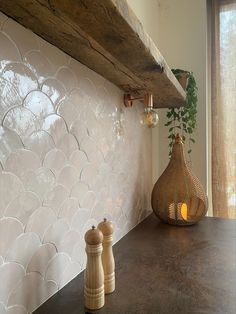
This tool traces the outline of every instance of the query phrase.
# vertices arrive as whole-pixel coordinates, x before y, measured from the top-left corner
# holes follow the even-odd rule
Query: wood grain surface
[[[6,0],[0,0],[0,10],[63,51],[103,76],[126,92],[130,92],[134,95],[143,95],[144,92],[152,92],[154,96],[154,107],[178,107],[185,104],[185,92],[173,74],[159,51],[150,38],[145,32],[141,24],[130,8],[125,0],[104,0],[100,1],[92,0],[16,0],[12,1]]]

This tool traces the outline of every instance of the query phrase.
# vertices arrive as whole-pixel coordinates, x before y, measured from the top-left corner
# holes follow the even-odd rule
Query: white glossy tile
[[[46,276],[45,278],[48,280],[51,280],[58,283],[59,284],[61,280],[62,274],[65,269],[69,264],[70,263],[70,259],[68,255],[64,253],[58,253],[50,262],[47,269]]]
[[[41,130],[42,131],[37,131],[33,133],[27,138],[24,139],[24,144],[26,148],[31,150],[37,154],[42,161],[43,159],[48,152],[55,147],[55,144],[51,135],[46,132]]]
[[[23,149],[19,149],[19,150],[14,151],[10,154],[5,163],[5,170],[13,173],[18,176],[21,180],[23,182],[25,182],[27,176],[27,172],[30,170],[34,171],[40,167],[40,160],[38,156],[33,152],[30,150]]]
[[[33,71],[37,78],[39,83],[41,83],[44,81],[45,77],[52,76],[53,76],[53,69],[51,64],[45,55],[44,55],[39,51],[34,50],[27,53],[26,52],[24,59],[31,70]]]
[[[52,208],[55,214],[58,215],[61,205],[66,198],[69,197],[69,190],[65,187],[62,185],[55,185],[53,189],[46,194],[45,199],[43,202],[43,205],[48,207]]]
[[[20,138],[15,131],[13,131],[5,127],[1,126],[0,127],[0,161],[1,161],[3,165],[4,163],[12,151],[14,151],[20,148],[23,148],[23,144]]]
[[[50,98],[54,105],[55,110],[56,109],[58,105],[59,102],[64,98],[65,98],[66,91],[64,87],[61,83],[61,82],[54,78],[48,78],[44,81],[43,82],[41,90]]]
[[[77,79],[75,75],[71,69],[65,66],[64,66],[60,68],[59,69],[56,74],[57,79],[62,82],[67,91],[68,92],[69,92],[74,88],[76,87],[77,83]]]
[[[88,164],[88,159],[84,151],[76,150],[71,154],[69,158],[69,162],[76,168],[81,178],[81,172],[84,167]]]
[[[79,175],[80,175],[76,168],[72,166],[68,165],[61,170],[58,176],[57,182],[62,185],[66,187],[67,189],[71,190],[71,189],[76,183],[79,179]]]
[[[36,171],[31,174],[33,175],[29,177],[27,182],[26,183],[26,189],[29,191],[35,192],[43,201],[45,197],[48,192],[49,191],[54,187],[55,181],[55,177],[53,173],[50,169],[42,167],[36,170]]]
[[[45,233],[43,241],[45,243],[51,243],[55,244],[56,248],[58,246],[61,240],[69,230],[69,226],[66,220],[62,219],[60,219],[55,222],[55,223],[48,227],[47,231]]]
[[[79,208],[79,206],[78,199],[76,198],[71,197],[64,200],[64,201],[61,205],[59,214],[59,218],[61,218],[65,219],[68,223],[70,226],[73,217],[76,212]]]
[[[22,280],[25,274],[25,270],[24,269],[21,265],[14,263],[6,263],[0,267],[0,283],[1,281],[0,290],[0,300],[3,304],[7,305],[7,301],[10,293],[15,286],[16,286],[18,282]]]
[[[8,302],[8,306],[21,305],[25,307],[30,313],[40,305],[41,301],[41,296],[43,292],[43,289],[42,289],[44,281],[40,274],[33,272],[28,274],[17,284],[15,289],[11,292]],[[34,293],[30,292],[34,291]]]
[[[78,149],[78,142],[77,142],[75,137],[72,134],[68,133],[69,134],[65,134],[59,141],[57,145],[57,148],[61,149],[65,154],[68,158],[72,153]]]
[[[10,202],[21,193],[25,190],[24,189],[22,182],[18,179],[18,177],[11,173],[6,172],[1,174],[0,179],[0,218],[3,213]]]
[[[35,252],[30,261],[27,268],[27,272],[36,272],[40,273],[44,278],[46,273],[46,272],[49,262],[57,253],[56,247],[52,244],[50,242],[39,247],[37,251]]]
[[[26,308],[21,305],[14,305],[16,306],[11,306],[7,308],[6,314],[27,314],[27,312]]]
[[[1,96],[0,101],[0,118],[1,122],[4,116],[12,107],[16,106],[20,106],[22,103],[22,99],[19,94],[17,89],[8,81],[2,77],[0,77],[0,92]]]
[[[71,192],[71,196],[77,198],[79,202],[80,205],[83,201],[85,197],[85,196],[89,189],[87,184],[81,181],[79,181],[72,187]]]
[[[24,226],[28,220],[30,215],[38,208],[39,208],[41,203],[39,198],[36,193],[24,191],[20,194],[9,203],[5,210],[4,215],[6,217],[14,217],[18,219]]]
[[[67,162],[67,158],[64,152],[61,150],[55,148],[55,149],[50,150],[46,155],[43,161],[43,166],[52,170],[56,177],[59,173]]]
[[[59,243],[57,247],[58,251],[60,252],[64,252],[68,254],[70,256],[72,256],[72,253],[75,246],[80,239],[80,235],[77,231],[73,230],[69,230],[64,236],[62,240]]]
[[[14,62],[7,64],[4,68],[2,75],[3,79],[4,79],[11,83],[17,91],[19,95],[22,99],[30,92],[37,89],[38,87],[38,82],[36,77],[34,74],[27,66],[20,62]]]
[[[4,33],[2,32],[0,32],[0,36],[1,48],[0,54],[1,66],[3,67],[8,63],[14,61],[20,61],[21,59],[21,57],[18,49],[14,42]]]
[[[47,95],[40,91],[33,91],[29,93],[28,93],[27,97],[24,99],[23,106],[28,109],[35,115],[38,120],[42,119],[49,115],[54,113],[54,108],[53,104],[50,99]]]
[[[81,271],[81,267],[79,263],[73,262],[74,263],[70,263],[65,269],[62,275],[61,280],[59,284],[60,289],[61,288],[64,287],[67,283],[77,276],[77,274]]]
[[[17,219],[13,218],[4,218],[0,219],[0,254],[4,259],[6,255],[9,248],[13,243],[17,237],[24,233],[24,229],[23,231],[23,226]]]
[[[16,23],[0,13],[0,95],[0,268],[6,265],[5,255],[10,265],[14,265],[16,261],[27,268],[28,273],[19,283],[15,282],[10,293],[9,301],[1,307],[0,298],[0,313],[21,314],[30,313],[50,296],[75,276],[85,267],[86,259],[84,237],[85,232],[105,217],[113,221],[115,228],[114,238],[116,242],[147,214],[150,207],[149,195],[151,190],[151,132],[139,127],[139,114],[143,107],[135,105],[132,110],[123,108],[123,92],[100,76]],[[50,280],[46,281],[40,274],[44,276]],[[65,252],[58,254],[58,250]]]
[[[34,233],[29,233],[21,234],[21,235],[17,237],[9,248],[9,249],[6,256],[6,261],[9,262],[15,262],[21,265],[26,269],[27,266],[33,255],[37,250],[41,243],[40,242],[39,236]]]
[[[45,131],[52,136],[53,139],[55,144],[58,145],[63,137],[65,135],[68,133],[66,124],[65,123],[64,119],[59,116],[55,114],[50,114],[52,115],[48,115],[43,121],[42,119],[41,129]]]
[[[3,121],[3,125],[8,128],[15,131],[22,138],[28,137],[31,133],[35,132],[37,128],[37,124],[35,115],[29,110],[23,107],[15,107],[17,108],[10,109],[6,115]]]
[[[84,226],[87,220],[88,221],[90,218],[90,211],[87,209],[85,209],[79,208],[73,217],[72,221],[71,228],[77,231],[81,234]]]
[[[51,208],[47,207],[40,207],[30,216],[28,222],[26,226],[26,232],[33,232],[38,235],[41,240],[42,241],[46,232],[51,225],[57,220],[56,216],[54,212]]]

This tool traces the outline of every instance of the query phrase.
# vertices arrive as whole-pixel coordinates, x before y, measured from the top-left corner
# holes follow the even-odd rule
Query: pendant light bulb
[[[154,110],[153,109],[153,98],[152,94],[146,94],[144,98],[145,109],[144,110],[141,114],[140,117],[140,121],[141,125],[145,126],[149,128],[153,128],[157,126],[159,119],[157,112]]]

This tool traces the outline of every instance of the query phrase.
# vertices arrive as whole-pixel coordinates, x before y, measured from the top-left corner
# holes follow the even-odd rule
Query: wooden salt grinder
[[[98,227],[102,232],[104,237],[103,240],[102,265],[103,264],[104,273],[105,281],[104,279],[105,294],[107,294],[112,293],[115,289],[115,265],[112,247],[113,236],[112,238],[113,230],[113,225],[111,221],[106,221],[108,220],[104,218],[103,222],[99,223]]]
[[[101,231],[93,226],[92,225],[92,229],[88,230],[85,235],[86,247],[87,259],[87,263],[85,272],[84,285],[84,289],[85,307],[91,310],[95,310],[100,308],[104,306],[105,301],[104,294],[104,274],[101,257],[102,252],[103,248],[102,247],[103,235]]]

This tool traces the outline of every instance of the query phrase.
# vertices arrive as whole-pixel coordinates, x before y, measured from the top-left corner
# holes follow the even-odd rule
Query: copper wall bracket
[[[137,100],[142,100],[144,101],[144,105],[151,108],[153,107],[153,95],[149,93],[146,94],[142,97],[136,97],[134,98],[130,95],[132,94],[126,93],[128,94],[124,94],[124,105],[127,107],[132,107],[134,101]]]

